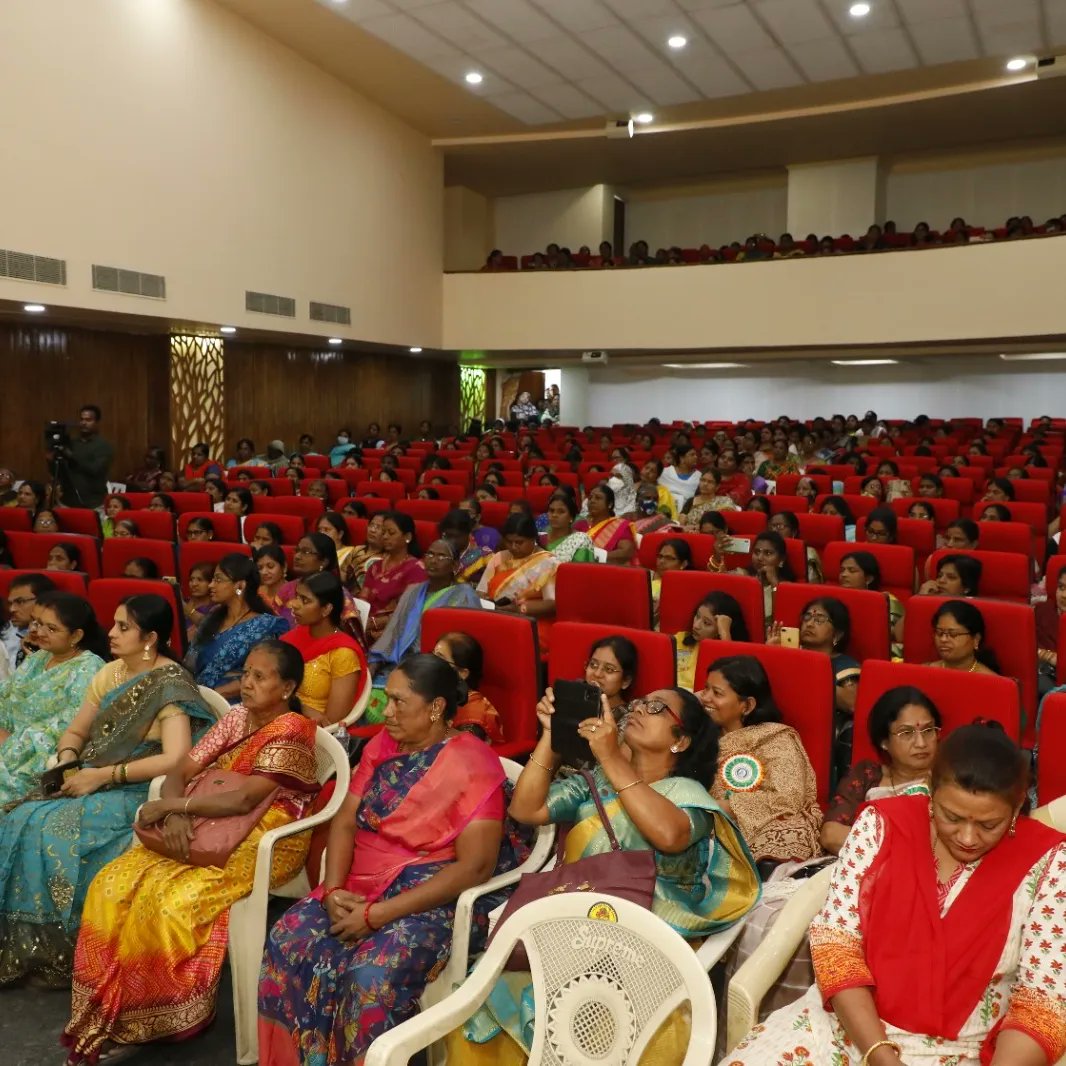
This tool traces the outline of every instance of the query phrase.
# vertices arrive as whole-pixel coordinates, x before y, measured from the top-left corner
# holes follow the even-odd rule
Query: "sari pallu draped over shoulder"
[[[203,644],[194,643],[186,657],[186,664],[193,673],[198,683],[210,688],[215,688],[238,679],[245,660],[252,647],[260,641],[281,636],[289,627],[289,623],[276,615],[264,613],[253,615],[243,620],[229,629],[219,633]]]
[[[89,885],[100,870],[129,847],[134,814],[147,795],[148,782],[133,782],[80,797],[44,797],[38,788],[8,808],[8,813],[0,818],[0,986],[33,974],[52,986],[62,986],[69,982],[76,937]],[[172,662],[116,686],[103,696],[81,757],[89,766],[103,766],[150,757],[162,752],[160,741],[145,739],[157,718],[169,707],[189,716],[194,737],[215,719],[186,671]],[[112,677],[115,666],[111,663],[100,672]]]
[[[551,553],[540,548],[526,558],[515,560],[508,551],[499,552],[491,559],[478,587],[478,592],[495,601],[507,599],[519,604],[525,601],[554,600],[555,578],[560,561]],[[551,618],[537,618],[537,626],[542,656],[547,654],[551,629]]]
[[[192,866],[155,853],[137,843],[103,869],[89,890],[75,957],[71,1020],[62,1037],[74,1063],[95,1063],[105,1042],[139,1044],[194,1036],[212,1021],[227,943],[229,908],[252,890],[259,844],[265,832],[304,816],[318,787],[314,723],[289,711],[246,737],[248,710],[238,705],[202,739],[189,756],[207,771],[218,769],[267,778],[280,788],[261,821],[231,855],[224,868]],[[271,870],[271,887],[286,883],[299,871],[306,857],[309,834],[299,833],[276,843]]]

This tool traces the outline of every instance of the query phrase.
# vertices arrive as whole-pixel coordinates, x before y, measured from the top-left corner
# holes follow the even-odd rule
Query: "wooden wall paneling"
[[[76,423],[81,404],[96,403],[102,410],[101,432],[116,448],[111,477],[118,481],[140,466],[147,445],[157,444],[169,452],[168,337],[71,328],[28,327],[0,323],[0,464],[11,467],[19,478],[45,479],[47,472],[42,443],[42,429],[49,420]]]
[[[371,353],[305,350],[227,340],[225,346],[226,456],[232,456],[237,437],[250,436],[261,452],[272,439],[279,438],[293,451],[301,433],[311,432],[319,449],[327,450],[340,427],[349,427],[358,440],[369,422],[400,422],[406,437],[415,435],[419,421],[428,418],[440,434],[459,423],[459,372],[457,362]]]

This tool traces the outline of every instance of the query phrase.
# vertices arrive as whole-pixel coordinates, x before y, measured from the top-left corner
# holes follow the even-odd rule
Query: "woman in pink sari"
[[[503,838],[505,774],[492,750],[475,736],[451,728],[463,682],[445,660],[426,654],[410,657],[388,677],[385,729],[369,742],[353,777],[349,794],[330,829],[325,878],[319,888],[276,923],[267,944],[259,992],[259,1066],[317,1066],[321,1063],[360,1064],[374,1038],[416,1013],[421,992],[448,958],[456,900],[460,893],[522,860]]]
[[[627,519],[615,516],[615,491],[605,482],[601,482],[590,491],[587,500],[588,528],[587,532],[595,547],[606,551],[606,562],[618,565],[627,565],[633,560],[636,550],[631,524]]]
[[[386,512],[383,516],[380,538],[383,554],[368,565],[360,598],[370,603],[370,613],[366,627],[367,643],[372,643],[380,637],[397,606],[400,597],[408,586],[426,581],[426,576],[415,537],[414,521],[409,515],[398,512]]]

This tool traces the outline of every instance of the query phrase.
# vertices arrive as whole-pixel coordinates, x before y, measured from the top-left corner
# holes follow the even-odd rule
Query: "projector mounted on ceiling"
[[[628,139],[634,137],[634,122],[632,118],[627,119],[608,120],[606,124],[606,135],[608,139]]]
[[[1066,77],[1066,55],[1062,56],[1050,56],[1038,59],[1036,66],[1036,73],[1038,78],[1043,79]]]
[[[582,352],[581,359],[583,363],[605,365],[608,363],[608,352],[600,350]]]

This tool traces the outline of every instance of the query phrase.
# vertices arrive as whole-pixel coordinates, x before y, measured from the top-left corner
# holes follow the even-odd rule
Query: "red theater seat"
[[[444,500],[403,499],[397,502],[396,508],[398,512],[407,514],[417,521],[430,522],[435,525],[439,523],[451,508],[451,504]]]
[[[765,639],[765,628],[763,588],[758,579],[748,576],[691,570],[687,571],[669,571],[663,575],[659,609],[659,628],[662,633],[673,634],[688,630],[696,607],[710,592],[719,591],[730,594],[738,603],[752,642],[763,643]]]
[[[294,515],[270,514],[254,514],[247,517],[245,528],[249,542],[253,539],[260,524],[267,522],[277,525],[281,531],[283,544],[290,544],[294,545],[307,533],[304,518]],[[241,540],[238,536],[237,543]]]
[[[106,633],[112,626],[116,609],[125,598],[135,595],[153,594],[163,597],[171,606],[174,619],[174,626],[169,643],[176,651],[183,652],[186,646],[183,614],[174,586],[162,580],[145,580],[116,577],[96,579],[90,583],[88,597],[98,621]]]
[[[1028,605],[1030,600],[1031,564],[1028,555],[1014,552],[950,549],[940,549],[929,557],[926,568],[927,575],[935,575],[940,560],[947,555],[956,554],[969,556],[981,562],[980,595],[982,599],[1005,600]]]
[[[253,515],[272,515],[277,514],[297,516],[303,519],[307,528],[311,529],[325,511],[325,505],[320,499],[308,497],[273,497],[255,496],[253,500]]]
[[[45,570],[49,552],[55,544],[65,542],[72,543],[78,547],[81,559],[80,569],[91,580],[100,576],[99,549],[99,540],[84,535],[57,533],[53,534],[12,531],[7,533],[8,546],[15,569]]]
[[[181,585],[183,595],[188,595],[188,576],[192,566],[202,562],[215,564],[227,555],[236,553],[251,557],[251,548],[247,545],[239,545],[222,542],[185,542],[178,546],[178,566]]]
[[[623,626],[638,629],[650,629],[652,614],[650,572],[644,568],[610,566],[598,563],[564,563],[557,568],[555,582],[556,622],[571,621]]]
[[[394,502],[405,497],[407,489],[401,482],[361,481],[356,484],[353,491],[357,497],[371,497],[375,496]]]
[[[0,507],[0,530],[28,532],[32,532],[32,522],[30,512],[22,507]]]
[[[540,693],[539,669],[540,655],[536,626],[531,618],[469,608],[443,608],[432,608],[423,613],[421,624],[421,650],[430,653],[440,637],[449,632],[463,632],[477,640],[483,650],[485,671],[478,689],[493,705],[500,714],[505,742],[493,748],[502,757],[515,757],[533,751],[540,731],[535,709]]]
[[[888,601],[883,593],[869,590],[847,589],[828,584],[802,584],[783,582],[778,585],[774,605],[774,619],[784,625],[799,627],[801,613],[805,605],[815,598],[830,597],[837,599],[848,608],[851,624],[851,638],[845,652],[862,663],[869,659],[888,659],[890,655],[890,639]]]
[[[176,491],[168,494],[171,498],[179,515],[189,511],[196,511],[203,512],[212,510],[212,500],[207,492],[194,492]],[[153,494],[148,494],[149,501]]]
[[[95,538],[100,538],[102,534],[98,512],[89,508],[59,507],[54,512],[60,532],[81,534]]]
[[[196,519],[205,519],[210,522],[213,529],[215,540],[236,543],[241,543],[241,527],[238,515],[222,512],[186,512],[178,517],[178,535],[181,540],[186,540],[189,523]],[[254,532],[255,525],[252,519],[253,524],[250,528],[250,534]]]
[[[159,569],[161,575],[173,577],[177,575],[175,546],[173,542],[144,538],[110,538],[104,541],[102,555],[102,574],[104,578],[113,579],[122,578],[125,567],[131,559],[142,557],[151,559]]]
[[[799,524],[800,536],[805,543],[810,545],[819,551],[827,544],[833,541],[843,541],[845,534],[844,521],[842,517],[819,514],[811,514],[799,513],[796,518]]]
[[[1062,757],[1066,749],[1066,693],[1049,693],[1042,701],[1037,739],[1039,746],[1037,773],[1037,803],[1043,805],[1066,794],[1066,760]]]
[[[883,591],[891,592],[904,602],[914,594],[915,566],[914,549],[906,546],[867,543],[831,542],[822,551],[823,571],[827,576],[839,574],[841,558],[857,550],[867,551],[876,557],[881,568],[882,580],[881,587]]]
[[[627,628],[619,625],[570,622],[564,623],[556,622],[552,630],[551,648],[548,659],[548,685],[559,679],[582,679],[592,644],[605,637],[619,635],[628,638],[637,648],[638,664],[635,678],[628,694],[632,697],[642,696],[659,689],[673,687],[676,683],[676,656],[672,639],[666,634]]]
[[[5,604],[11,586],[17,578],[32,574],[41,574],[52,580],[57,589],[73,593],[82,596],[86,596],[88,580],[84,572],[56,571],[49,571],[41,569],[0,569],[0,598]]]
[[[163,540],[173,542],[175,538],[175,518],[171,513],[164,511],[154,511],[146,509],[137,509],[122,513],[119,518],[127,518],[135,524],[138,536],[142,538]]]

